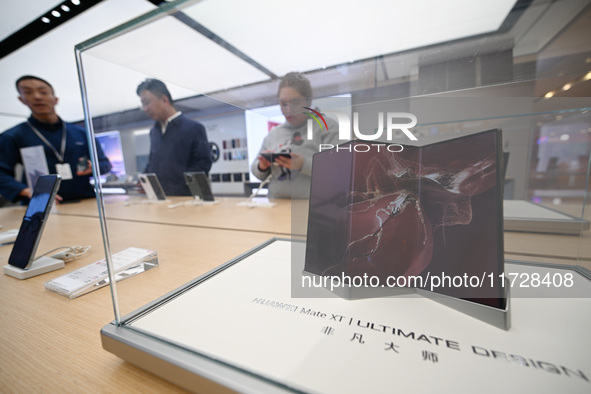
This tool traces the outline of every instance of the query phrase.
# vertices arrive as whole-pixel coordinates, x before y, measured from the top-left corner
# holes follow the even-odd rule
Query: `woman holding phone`
[[[264,140],[258,156],[251,166],[252,173],[258,178],[264,181],[270,177],[269,186],[269,196],[276,198],[309,198],[313,154],[318,152],[320,144],[331,144],[336,145],[338,140],[337,123],[331,119],[325,118],[327,130],[323,130],[316,122],[312,122],[312,139],[308,139],[308,132],[307,128],[312,98],[311,84],[305,75],[297,72],[290,72],[281,80],[278,90],[278,99],[282,113],[285,117],[285,122],[271,129],[267,136]]]

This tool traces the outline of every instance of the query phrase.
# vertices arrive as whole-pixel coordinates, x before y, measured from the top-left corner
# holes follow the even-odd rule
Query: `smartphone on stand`
[[[39,177],[23,219],[8,262],[11,265],[22,269],[26,269],[32,264],[35,259],[35,254],[46,222],[61,182],[61,176],[56,174],[50,175],[43,175]]]

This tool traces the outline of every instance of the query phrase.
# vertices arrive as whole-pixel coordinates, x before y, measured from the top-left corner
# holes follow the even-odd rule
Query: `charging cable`
[[[80,257],[86,253],[91,247],[90,245],[86,246],[75,245],[70,247],[64,246],[53,249],[40,256],[36,257],[39,258],[45,256],[49,254],[58,250],[66,249],[58,253],[51,255],[52,258],[61,260],[65,262],[69,262],[74,260]]]
[[[270,173],[266,178],[259,186],[251,195],[248,199],[246,205],[250,208],[251,208],[255,206],[252,202],[255,197],[257,197],[262,188],[270,182],[272,177],[272,173]]]

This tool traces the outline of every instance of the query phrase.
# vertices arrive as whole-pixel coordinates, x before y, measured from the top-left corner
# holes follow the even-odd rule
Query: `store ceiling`
[[[4,11],[0,25],[0,42],[34,20],[36,18],[41,16],[44,11],[52,9],[58,2],[55,0],[33,0],[21,1],[17,3],[6,0],[2,0]],[[8,12],[4,6],[11,7]],[[7,6],[9,2],[11,6]]]
[[[58,113],[64,118],[71,121],[83,119],[82,105],[74,52],[74,46],[80,42],[99,34],[108,29],[123,23],[155,8],[153,4],[145,0],[104,0],[83,13],[0,59],[0,130],[4,130],[12,125],[19,123],[30,114],[29,110],[17,100],[17,94],[14,84],[17,78],[26,74],[37,75],[50,81],[56,90],[56,94],[59,98]],[[0,24],[4,38],[65,2],[53,0],[28,0],[26,1],[12,2],[4,7],[0,19]]]
[[[189,22],[166,18],[141,30],[142,34],[131,34],[87,52],[97,59],[96,64],[113,68],[108,74],[112,85],[129,94],[117,94],[105,88],[105,98],[96,101],[109,104],[101,107],[93,115],[139,107],[133,88],[155,68],[162,69],[168,56],[166,42],[188,34],[186,45],[192,45],[194,57],[191,69],[177,68],[167,81],[183,80],[183,73],[208,76],[189,90],[172,86],[173,97],[178,98],[271,80],[292,70],[310,71],[380,55],[398,52],[497,30],[517,0],[498,0],[494,2],[475,2],[471,0],[429,1],[410,2],[406,1],[374,0],[366,3],[362,9],[354,9],[341,1],[299,1],[297,6],[271,0],[238,1],[234,0],[205,1],[184,11]],[[0,64],[0,131],[23,120],[29,113],[28,109],[18,102],[14,82],[22,74],[38,75],[52,82],[60,99],[58,111],[65,119],[73,121],[83,119],[81,99],[73,46],[153,9],[154,5],[149,0],[103,0],[88,10],[1,59]],[[55,0],[26,0],[4,7],[5,12],[0,16],[0,38],[5,38],[25,24],[63,3]],[[129,49],[144,46],[148,53],[156,53],[147,61],[129,56]],[[575,0],[561,3],[577,3],[580,9],[585,1]],[[113,61],[125,66],[114,68]],[[397,71],[391,68],[388,72],[392,75]],[[521,39],[529,37],[526,30]],[[211,63],[225,66],[211,67]],[[382,42],[375,37],[386,37]],[[208,62],[196,61],[200,57]],[[540,32],[535,37],[539,43]]]

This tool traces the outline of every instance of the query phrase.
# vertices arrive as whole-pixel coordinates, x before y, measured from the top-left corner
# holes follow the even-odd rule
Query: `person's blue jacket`
[[[22,163],[20,149],[26,147],[43,146],[49,173],[56,174],[56,165],[59,161],[52,149],[43,142],[26,122],[18,125],[0,134],[0,193],[5,199],[13,202],[19,200],[19,192],[28,186],[15,179],[15,166]],[[87,136],[85,129],[70,123],[66,123],[66,145],[64,157],[64,162],[70,165],[73,177],[71,180],[62,180],[58,194],[65,200],[74,200],[95,197],[94,188],[89,182],[90,175],[80,176],[76,175],[77,163],[80,157],[91,157]],[[59,153],[63,134],[63,124],[61,119],[55,124],[42,123],[31,116],[28,120],[55,148]],[[99,161],[99,166],[101,174],[111,171],[111,165],[98,143],[97,150]]]

